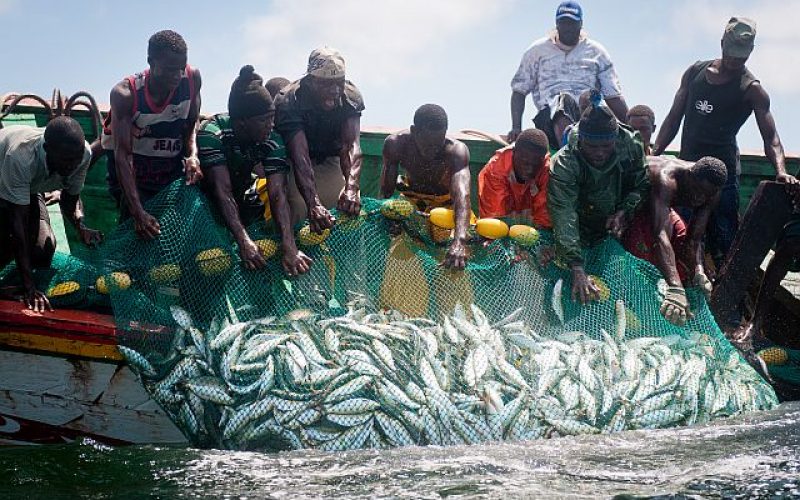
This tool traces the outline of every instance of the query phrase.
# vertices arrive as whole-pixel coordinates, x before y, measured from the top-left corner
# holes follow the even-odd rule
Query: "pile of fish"
[[[369,312],[364,299],[353,300],[344,316],[324,318],[311,314],[282,318],[271,317],[244,322],[214,321],[204,333],[195,326],[187,312],[173,305],[172,313],[179,326],[167,361],[120,347],[152,395],[196,444],[241,449],[277,450],[306,448],[341,450],[418,445],[457,445],[499,440],[521,440],[555,436],[620,432],[627,429],[648,429],[696,423],[753,410],[770,409],[778,403],[772,390],[734,349],[715,345],[706,335],[627,338],[623,302],[616,302],[616,327],[611,333],[601,330],[592,336],[582,332],[566,332],[554,338],[544,338],[519,319],[521,310],[493,323],[477,306],[459,307],[441,323],[423,318],[409,318],[396,311]]]

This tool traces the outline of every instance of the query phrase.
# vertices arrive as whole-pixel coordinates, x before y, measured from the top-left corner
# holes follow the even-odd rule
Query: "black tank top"
[[[725,162],[731,175],[736,171],[738,151],[736,139],[737,134],[752,112],[752,108],[744,99],[745,94],[750,85],[758,80],[746,69],[740,78],[718,85],[709,83],[706,78],[706,70],[714,60],[709,61],[699,61],[692,66],[693,75],[690,79],[684,114],[680,159],[694,161],[706,155],[715,156]]]

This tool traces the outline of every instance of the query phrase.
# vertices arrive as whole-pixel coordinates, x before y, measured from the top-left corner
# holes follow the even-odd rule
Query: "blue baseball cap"
[[[572,1],[565,1],[560,4],[557,9],[556,14],[556,20],[564,18],[572,19],[578,21],[582,21],[582,8],[578,2]]]

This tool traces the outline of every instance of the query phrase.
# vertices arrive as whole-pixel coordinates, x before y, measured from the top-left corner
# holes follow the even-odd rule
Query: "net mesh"
[[[375,200],[364,199],[361,217],[341,217],[325,239],[299,232],[298,247],[314,260],[309,273],[292,279],[282,271],[281,252],[272,230],[261,221],[247,228],[267,256],[267,268],[251,272],[242,266],[234,243],[198,189],[175,183],[150,202],[148,211],[159,219],[162,236],[150,242],[137,239],[130,221],[121,225],[104,244],[102,264],[87,270],[86,284],[106,276],[120,337],[120,349],[152,395],[193,443],[200,446],[269,450],[308,448],[339,450],[421,444],[447,445],[655,428],[688,424],[776,406],[776,394],[724,339],[699,291],[688,290],[695,317],[684,327],[671,326],[660,314],[659,272],[650,264],[632,257],[611,239],[585,252],[586,268],[603,290],[600,300],[584,306],[570,300],[570,273],[552,264],[540,265],[536,251],[552,242],[545,231],[532,248],[505,238],[492,241],[473,239],[466,271],[450,271],[441,266],[450,233],[433,227],[425,217],[415,213],[404,219]]]

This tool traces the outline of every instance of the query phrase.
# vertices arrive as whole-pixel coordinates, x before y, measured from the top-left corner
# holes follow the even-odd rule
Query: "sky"
[[[323,44],[338,48],[345,57],[348,77],[360,88],[366,103],[361,126],[399,128],[409,126],[416,108],[425,103],[441,104],[448,112],[451,131],[467,128],[505,134],[510,129],[510,81],[527,46],[553,29],[556,1],[506,0],[329,0],[178,2],[142,0],[137,2],[0,0],[0,44],[4,54],[0,77],[0,92],[33,92],[49,98],[55,86],[66,94],[85,89],[105,104],[112,86],[126,76],[145,69],[147,40],[156,30],[175,29],[188,41],[190,65],[200,69],[203,79],[203,113],[225,112],[230,84],[243,64],[253,64],[262,77],[283,76],[293,80],[303,75],[310,50]],[[696,60],[718,58],[722,30],[732,14],[753,17],[758,23],[756,48],[747,64],[770,95],[778,130],[787,151],[800,153],[800,121],[791,121],[791,113],[800,110],[800,65],[794,52],[800,44],[800,32],[793,20],[800,12],[800,0],[681,0],[671,1],[625,0],[583,0],[585,30],[611,52],[628,104],[649,104],[655,111],[658,124],[668,111],[683,71]],[[764,151],[755,121],[752,116],[738,136],[743,151]],[[529,124],[535,109],[528,98],[523,123]]]

